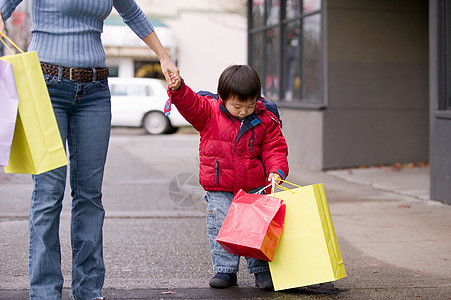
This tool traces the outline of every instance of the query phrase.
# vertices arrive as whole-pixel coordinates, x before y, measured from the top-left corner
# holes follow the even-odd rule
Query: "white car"
[[[173,104],[169,116],[164,116],[164,107],[168,98],[167,91],[167,85],[164,80],[149,78],[125,78],[112,77],[108,78],[111,94],[112,126],[143,127],[148,133],[153,134],[173,133],[180,127],[190,125],[179,113]]]

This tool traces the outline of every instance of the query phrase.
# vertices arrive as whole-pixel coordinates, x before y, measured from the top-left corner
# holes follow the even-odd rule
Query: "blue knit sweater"
[[[87,68],[94,67],[105,67],[105,53],[101,41],[101,34],[104,22],[114,6],[128,26],[142,39],[153,31],[153,27],[134,0],[31,0],[32,34],[32,40],[28,51],[37,51],[40,61],[62,66]],[[0,11],[5,21],[9,18],[17,6],[22,0],[0,0]]]

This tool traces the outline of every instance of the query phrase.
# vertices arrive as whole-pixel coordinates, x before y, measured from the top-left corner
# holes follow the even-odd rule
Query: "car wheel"
[[[172,125],[170,129],[169,127],[169,130],[165,133],[172,134],[173,134],[177,132],[179,128],[177,127],[172,127]]]
[[[161,134],[165,133],[171,128],[169,120],[163,113],[156,111],[151,111],[153,112],[149,112],[144,116],[143,121],[143,126],[147,133],[152,134]]]

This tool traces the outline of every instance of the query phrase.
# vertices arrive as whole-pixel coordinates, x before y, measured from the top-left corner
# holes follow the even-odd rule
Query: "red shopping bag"
[[[216,239],[227,252],[241,256],[249,257],[269,261],[273,259],[277,245],[282,234],[283,225],[285,213],[285,206],[282,200],[268,195],[254,194],[249,194],[240,189],[234,197],[227,215]]]

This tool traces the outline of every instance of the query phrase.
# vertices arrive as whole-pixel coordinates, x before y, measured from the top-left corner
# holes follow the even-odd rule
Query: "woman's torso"
[[[103,22],[111,12],[113,4],[112,0],[31,0],[32,20],[32,30],[33,37],[28,50],[37,52],[41,61],[57,65],[85,68],[94,67],[105,67],[105,54],[101,40],[101,33],[103,29]]]

